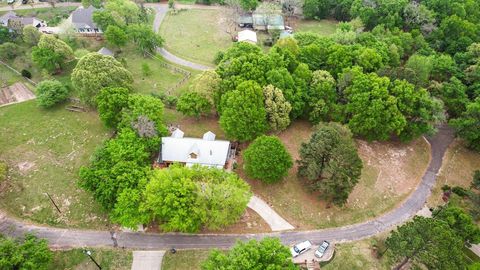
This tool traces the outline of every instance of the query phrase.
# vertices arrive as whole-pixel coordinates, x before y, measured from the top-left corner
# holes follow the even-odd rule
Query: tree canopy
[[[237,242],[235,246],[229,251],[227,253],[217,250],[212,251],[206,261],[203,262],[202,266],[202,270],[214,270],[218,269],[233,270],[237,269],[252,270],[256,269],[289,270],[300,269],[292,263],[289,248],[283,245],[278,238],[271,238],[267,237],[259,241],[254,239],[247,242]]]
[[[262,135],[254,140],[244,152],[243,157],[245,163],[244,165],[247,176],[264,181],[264,182],[269,183],[277,182],[287,175],[288,171],[293,165],[292,159],[285,147],[278,137]]]
[[[352,134],[348,128],[337,123],[331,123],[327,124],[322,124],[316,127],[308,143],[302,143],[300,150],[300,160],[297,161],[298,165],[298,175],[306,179],[312,190],[317,190],[322,192],[321,196],[338,205],[343,205],[347,200],[350,193],[358,182],[361,174],[362,167],[362,162],[358,155],[355,143],[352,138]]]
[[[38,84],[36,88],[37,94],[37,102],[41,107],[48,108],[54,106],[54,105],[64,101],[68,98],[69,94],[68,88],[58,81],[54,80],[44,80]]]
[[[90,53],[81,58],[74,69],[71,75],[72,86],[77,89],[80,97],[85,104],[95,105],[95,97],[102,88],[109,87],[121,87],[130,88],[133,81],[132,74],[122,66],[122,64],[110,56],[106,56],[93,52],[95,53]]]
[[[0,269],[14,269],[37,270],[44,270],[49,269],[54,254],[49,250],[47,241],[38,239],[38,238],[31,234],[27,234],[23,241],[16,240],[4,237],[0,235]]]

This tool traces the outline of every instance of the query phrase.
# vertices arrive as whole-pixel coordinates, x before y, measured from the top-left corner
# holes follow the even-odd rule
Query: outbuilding
[[[255,31],[249,30],[243,30],[238,33],[238,41],[241,42],[247,42],[252,44],[256,44],[257,42],[257,35]]]

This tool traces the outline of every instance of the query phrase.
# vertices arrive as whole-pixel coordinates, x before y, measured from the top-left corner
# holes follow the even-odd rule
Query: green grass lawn
[[[54,8],[45,8],[31,9],[15,10],[15,14],[22,16],[34,16],[42,20],[46,21],[48,26],[56,26],[63,20],[69,17],[70,13],[78,7],[56,7]]]
[[[169,89],[181,81],[184,76],[169,69],[161,65],[164,61],[159,58],[145,58],[135,51],[133,47],[124,48],[117,56],[118,61],[119,59],[124,58],[127,64],[126,68],[133,74],[134,82],[133,86],[136,92],[146,94],[157,93],[164,93]],[[151,71],[150,75],[145,76],[142,70],[142,65],[148,64]],[[175,95],[176,91],[169,94]]]
[[[127,270],[131,269],[132,259],[132,252],[128,250],[114,249],[88,249],[93,252],[91,255],[104,270]],[[53,262],[49,269],[54,270],[66,269],[96,270],[98,269],[90,259],[83,253],[81,249],[73,249],[75,250],[61,251],[55,251],[54,254]]]
[[[100,121],[97,114],[93,112],[77,113],[64,110],[64,104],[50,110],[40,109],[34,100],[18,104],[0,108],[0,159],[8,164],[9,170],[7,184],[0,193],[0,206],[12,215],[39,223],[62,227],[97,228],[103,228],[107,223],[107,218],[104,212],[90,194],[77,186],[79,167],[87,164],[95,149],[111,134]],[[61,210],[63,214],[58,214],[49,200],[46,193],[50,194]]]
[[[365,269],[378,270],[384,270],[391,269],[385,259],[380,260],[374,257],[371,247],[369,238],[364,240],[348,243],[337,244],[335,247],[335,254],[333,259],[329,262],[325,264],[320,268],[323,270],[361,270]]]
[[[164,270],[174,270],[178,269],[187,270],[201,270],[200,266],[203,261],[207,259],[209,254],[210,250],[201,249],[199,250],[179,250],[174,254],[167,252],[164,256],[161,269]]]
[[[319,34],[323,36],[327,36],[332,34],[335,33],[338,23],[337,21],[331,20],[319,20],[321,21],[313,20],[299,20],[301,21],[296,21],[294,24],[294,31],[297,32],[311,32]]]
[[[214,56],[217,52],[227,50],[232,44],[230,36],[222,30],[222,18],[221,10],[193,10],[182,11],[175,15],[169,14],[166,16],[160,27],[160,34],[166,39],[165,48],[177,56],[196,62],[208,65],[213,65]]]
[[[8,86],[17,82],[22,82],[24,83],[31,88],[33,88],[30,84],[19,75],[15,73],[3,65],[0,65],[0,87],[3,87],[5,83]]]

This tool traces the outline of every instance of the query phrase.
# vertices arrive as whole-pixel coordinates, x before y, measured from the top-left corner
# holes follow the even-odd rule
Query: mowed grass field
[[[126,68],[132,73],[134,80],[133,86],[135,91],[140,93],[147,94],[155,93],[157,94],[164,93],[183,79],[184,76],[167,68],[162,65],[163,61],[161,58],[145,58],[138,53],[133,46],[124,49],[116,56],[117,60],[125,59],[126,63]],[[145,75],[141,67],[145,64],[148,66],[151,74]],[[169,94],[177,94],[173,92]]]
[[[133,259],[131,250],[113,249],[88,249],[92,252],[92,256],[102,268],[106,270],[130,270]],[[49,269],[52,270],[68,269],[83,270],[98,270],[97,266],[92,262],[88,256],[83,253],[81,249],[72,249],[74,250],[60,251],[55,251],[54,254],[53,262]]]
[[[291,169],[288,175],[283,181],[273,184],[265,184],[258,180],[248,179],[243,172],[241,157],[238,171],[250,184],[254,193],[265,200],[284,218],[297,228],[302,229],[313,229],[342,226],[365,221],[393,209],[403,201],[417,186],[427,167],[430,157],[429,147],[422,137],[408,144],[385,142],[380,143],[357,140],[358,151],[363,163],[363,169],[361,178],[349,197],[348,201],[344,207],[328,206],[320,194],[309,191],[303,179],[298,178],[296,166]],[[301,143],[309,140],[312,128],[308,122],[298,121],[278,135],[285,145],[294,160],[299,159],[299,150]]]
[[[96,113],[91,112],[79,113],[71,112],[64,109],[64,105],[48,110],[41,109],[37,106],[36,101],[32,100],[27,102],[0,108],[0,159],[9,165],[8,178],[0,193],[0,207],[11,215],[39,223],[62,227],[95,228],[104,228],[107,223],[107,216],[90,194],[78,187],[78,173],[80,166],[88,164],[90,157],[101,143],[110,136],[110,131],[103,127]],[[47,192],[61,209],[62,214],[58,214],[48,197]]]
[[[442,186],[447,185],[452,187],[459,186],[469,189],[473,178],[473,174],[475,170],[480,170],[480,153],[468,149],[463,145],[462,140],[456,139],[449,147],[446,152],[443,161],[436,183],[432,190],[432,193],[428,200],[428,205],[432,208],[444,203],[442,199]]]
[[[327,36],[335,33],[336,30],[338,25],[338,22],[333,20],[319,20],[321,21],[313,20],[297,20],[292,22],[294,29],[295,32],[310,32],[318,34],[323,36]]]
[[[175,15],[167,14],[160,27],[160,35],[165,38],[165,48],[170,52],[177,56],[191,61],[213,66],[214,57],[217,52],[225,50],[231,46],[232,42],[230,37],[222,28],[222,17],[221,10],[210,10],[191,9],[182,11]]]

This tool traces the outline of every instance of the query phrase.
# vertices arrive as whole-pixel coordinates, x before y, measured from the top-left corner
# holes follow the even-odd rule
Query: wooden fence
[[[21,72],[20,72],[7,64],[4,62],[0,60],[0,64],[4,65],[6,67],[10,70],[24,79],[29,82],[34,86],[38,85],[37,84],[37,83],[30,79],[23,76],[22,76]]]
[[[184,77],[182,79],[178,81],[175,85],[166,89],[166,93],[167,95],[171,95],[173,91],[174,91],[184,85],[188,80],[191,76],[191,72],[173,65],[166,62],[161,58],[157,55],[153,55],[149,53],[147,53],[149,56],[160,61],[158,61],[161,66],[166,68],[176,73],[180,74]]]

